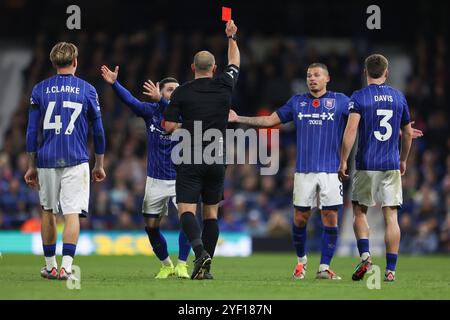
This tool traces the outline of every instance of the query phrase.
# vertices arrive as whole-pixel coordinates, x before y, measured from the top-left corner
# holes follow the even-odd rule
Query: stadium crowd
[[[99,69],[101,65],[120,66],[119,81],[140,99],[145,99],[141,92],[143,82],[147,79],[157,80],[167,76],[175,76],[181,83],[193,79],[189,68],[194,52],[206,48],[215,54],[218,66],[223,67],[226,60],[226,40],[221,33],[208,35],[197,33],[187,36],[177,33],[169,34],[163,24],[157,24],[149,31],[113,36],[103,33],[80,33],[72,37],[62,36],[78,45],[80,55],[77,74],[95,86],[99,94],[107,142],[105,165],[107,178],[104,183],[92,185],[89,217],[82,222],[82,229],[105,230],[117,229],[126,230],[143,228],[141,208],[146,176],[146,130],[144,121],[136,117],[120,102],[108,84],[101,79]],[[403,178],[404,204],[399,217],[402,231],[402,252],[417,253],[450,252],[450,159],[449,114],[445,104],[449,102],[448,84],[450,80],[448,72],[448,43],[443,36],[431,38],[418,37],[417,42],[407,47],[412,70],[406,81],[406,93],[415,127],[424,131],[425,136],[414,142],[407,173]],[[235,110],[242,115],[267,114],[282,105],[295,93],[305,91],[305,70],[310,63],[320,61],[328,65],[332,79],[328,89],[349,94],[363,86],[362,63],[370,48],[356,44],[345,55],[333,50],[321,55],[306,39],[286,38],[278,36],[264,37],[241,34],[239,41],[242,59],[240,76],[233,104]],[[257,165],[229,165],[226,173],[225,200],[220,211],[220,231],[247,231],[256,236],[289,236],[291,227],[293,178],[296,158],[295,137],[292,124],[281,128],[280,169],[276,176],[260,176]],[[13,229],[32,230],[38,221],[40,208],[37,192],[26,187],[23,177],[26,170],[25,135],[30,92],[34,84],[54,73],[47,56],[56,39],[41,34],[35,40],[33,61],[24,75],[26,83],[21,101],[7,131],[0,154],[0,229]],[[170,208],[170,219],[163,220],[163,228],[178,229],[178,221],[174,208]]]

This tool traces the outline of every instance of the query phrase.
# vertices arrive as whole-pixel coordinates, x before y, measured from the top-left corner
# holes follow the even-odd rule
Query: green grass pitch
[[[74,264],[81,266],[81,290],[68,290],[64,281],[47,280],[40,277],[39,272],[44,262],[42,257],[31,255],[14,255],[4,254],[0,259],[0,299],[421,299],[450,299],[450,257],[442,256],[412,257],[400,255],[397,270],[397,280],[394,284],[381,282],[381,289],[368,290],[366,281],[352,282],[351,277],[357,258],[338,257],[334,259],[332,267],[344,280],[338,281],[314,280],[320,257],[314,255],[309,257],[309,270],[304,281],[294,281],[291,276],[296,260],[295,255],[281,254],[256,254],[247,258],[230,258],[220,257],[214,258],[212,269],[215,280],[209,281],[180,280],[174,277],[164,280],[152,279],[159,267],[159,263],[155,257],[139,256],[77,256]],[[374,258],[374,263],[379,265],[383,274],[384,268],[384,258]],[[192,255],[188,262],[192,271]]]

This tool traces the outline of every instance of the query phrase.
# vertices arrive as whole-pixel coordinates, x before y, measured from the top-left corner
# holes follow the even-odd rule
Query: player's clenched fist
[[[228,118],[228,122],[233,123],[233,122],[237,122],[238,120],[238,116],[236,112],[234,110],[230,109]]]
[[[99,182],[103,181],[106,177],[106,174],[103,168],[101,167],[94,167],[94,169],[92,171],[92,181],[95,182]]]

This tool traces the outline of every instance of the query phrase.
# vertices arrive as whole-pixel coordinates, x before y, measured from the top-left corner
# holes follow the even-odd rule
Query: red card
[[[224,21],[229,22],[227,21],[231,20],[231,12],[232,14],[231,8],[226,7],[222,7],[222,21]]]

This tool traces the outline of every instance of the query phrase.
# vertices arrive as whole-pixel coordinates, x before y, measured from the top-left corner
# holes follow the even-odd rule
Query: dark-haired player
[[[169,134],[165,131],[163,113],[168,104],[173,91],[179,86],[178,81],[174,78],[165,78],[155,85],[150,80],[144,85],[145,92],[152,100],[157,102],[152,103],[139,101],[117,81],[119,67],[115,66],[115,72],[110,70],[105,66],[101,66],[101,75],[107,83],[111,84],[114,91],[123,102],[138,116],[143,118],[146,123],[148,139],[147,178],[146,187],[142,210],[146,226],[145,230],[148,236],[154,252],[162,264],[159,272],[155,278],[164,279],[174,274],[181,278],[189,278],[186,262],[191,248],[188,240],[181,230],[179,236],[179,250],[178,262],[175,268],[169,256],[166,240],[160,230],[160,222],[162,217],[168,214],[168,205],[171,200],[175,206],[175,184],[176,172],[171,157],[171,152],[174,145]]]

